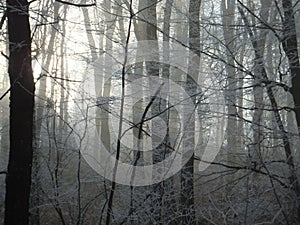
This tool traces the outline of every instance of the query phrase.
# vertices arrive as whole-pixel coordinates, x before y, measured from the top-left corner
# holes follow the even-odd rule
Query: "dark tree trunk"
[[[299,132],[300,120],[300,67],[298,51],[297,46],[297,38],[295,20],[293,6],[291,0],[282,0],[282,6],[284,11],[283,26],[283,33],[282,44],[287,57],[289,62],[289,68],[291,73],[292,79],[292,84],[291,93],[293,96],[295,107],[295,111],[297,122],[298,130]]]
[[[4,225],[24,225],[28,224],[29,212],[29,201],[31,181],[32,148],[33,128],[34,86],[31,62],[31,44],[30,29],[28,11],[28,0],[7,0],[8,31],[9,35],[9,48],[10,52],[9,61],[9,74],[11,87],[10,96],[10,151],[7,177],[6,182],[5,217]]]
[[[292,79],[292,86],[290,91],[293,97],[294,103],[294,112],[295,110],[299,136],[300,134],[299,130],[300,124],[300,65],[298,51],[297,38],[295,20],[293,5],[291,0],[282,0],[282,6],[284,11],[283,26],[283,35],[282,42],[283,48],[288,59],[290,72]],[[293,176],[291,176],[292,185],[294,190],[297,197],[297,216],[298,222],[300,219],[300,185],[297,176],[296,172],[294,172]],[[287,160],[290,161],[290,159]]]

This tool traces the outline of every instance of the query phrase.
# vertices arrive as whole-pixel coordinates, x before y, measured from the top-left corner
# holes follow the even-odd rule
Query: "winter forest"
[[[300,225],[300,58],[300,0],[294,0],[48,0],[2,0],[0,6],[0,224],[9,225],[128,225],[267,225]]]

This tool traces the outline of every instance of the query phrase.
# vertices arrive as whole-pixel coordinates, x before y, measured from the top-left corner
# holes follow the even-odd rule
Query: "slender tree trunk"
[[[163,181],[163,189],[164,193],[163,200],[164,205],[162,215],[164,224],[176,224],[180,222],[177,216],[177,205],[175,195],[174,181],[174,177],[170,177],[169,179]],[[163,39],[164,43],[163,48],[164,54],[163,52],[163,57],[165,57],[164,61],[169,61],[170,53],[169,42],[171,17],[172,13],[173,0],[167,0],[166,3],[164,12],[163,35]],[[171,151],[170,148],[172,141],[170,137],[170,111],[161,115],[166,123],[167,129],[166,137],[163,142],[163,145],[165,157],[168,157]],[[170,80],[170,65],[163,65],[162,76],[165,79]],[[161,112],[171,105],[169,105],[169,100],[167,99],[161,102]],[[168,91],[171,92],[170,88]]]
[[[9,61],[9,74],[11,86],[10,107],[10,151],[8,169],[8,173],[6,181],[5,221],[4,225],[27,225],[29,220],[29,203],[31,180],[31,169],[33,150],[32,144],[33,134],[34,93],[34,84],[31,63],[31,42],[28,4],[28,0],[6,0],[7,8],[9,41],[10,45],[9,48],[10,52]]]
[[[184,118],[184,122],[183,127],[185,134],[185,139],[183,142],[183,148],[188,148],[190,152],[195,146],[195,118],[196,106],[197,80],[192,79],[198,79],[198,75],[200,75],[195,73],[200,70],[195,68],[200,66],[200,61],[196,61],[200,58],[200,12],[201,0],[190,0],[189,7],[188,23],[189,27],[189,40],[188,44],[192,53],[197,56],[196,58],[189,56],[188,72],[186,80],[186,91],[191,97],[192,101],[195,105],[194,104],[194,108],[190,108],[186,109],[189,116],[190,114],[190,118]],[[181,171],[181,194],[180,192],[181,200],[181,224],[196,224],[195,208],[194,195],[194,152],[192,156],[188,161],[183,167]]]
[[[244,81],[243,73],[240,71],[238,71],[237,80],[238,78],[238,82],[237,101],[237,113],[239,117],[239,118],[243,118],[243,113],[244,115],[243,108],[243,102],[244,95],[243,91]],[[244,137],[244,121],[241,119],[238,120],[237,129],[237,134],[239,135],[237,141],[237,147],[241,149],[242,152],[244,149],[244,145],[243,141]],[[241,51],[240,52],[239,61],[242,65],[245,57],[245,45],[244,44]]]
[[[147,75],[149,78],[149,88],[151,88],[152,77],[159,77],[159,53],[157,30],[157,11],[156,9],[158,1],[156,0],[143,0],[143,5],[139,6],[144,12],[143,16],[146,21],[143,25],[145,30],[145,40],[152,41],[156,43],[152,46],[155,49],[151,49],[153,62],[145,62]],[[163,219],[162,212],[163,204],[162,200],[163,198],[163,194],[162,183],[152,185],[152,195],[151,193],[152,201],[152,215],[156,224],[163,224]],[[156,136],[154,132],[158,127],[155,121],[156,120],[152,120],[152,146],[158,146],[154,148],[152,152],[152,163],[155,164],[163,160],[164,151],[164,147],[161,141],[161,137]],[[153,117],[160,115],[162,99],[156,98],[153,103],[151,109],[151,113]],[[152,178],[155,179],[155,177]]]
[[[235,35],[233,27],[235,23],[235,0],[222,0],[222,10],[223,14],[222,16],[223,28],[223,32],[226,50],[227,63],[225,67],[227,76],[227,91],[228,115],[227,136],[227,140],[228,144],[227,149],[227,158],[230,163],[234,163],[234,159],[238,153],[237,138],[237,121],[236,116],[237,112],[236,105],[237,99],[236,95],[237,83],[237,76],[235,68]]]
[[[107,0],[105,0],[105,7],[107,12],[108,12],[105,17],[107,25],[106,28],[105,34],[106,40],[106,44],[105,46],[106,52],[110,52],[112,50],[114,37],[113,36],[116,26],[116,18],[115,11],[115,7],[114,3],[111,2]],[[106,149],[111,149],[111,141],[109,125],[109,113],[105,110],[101,110],[100,113],[101,123],[100,127],[101,139]],[[103,93],[99,93],[101,98],[103,96],[104,98],[110,96],[111,88],[111,80],[107,79],[111,75],[106,72],[104,74],[104,78],[103,87],[101,87],[101,91],[103,88]],[[104,64],[109,66],[109,62],[108,58],[111,57],[105,53]]]
[[[264,55],[267,35],[269,31],[267,30],[261,30],[257,35],[256,39],[258,55],[262,58],[256,57],[254,63],[254,71],[255,79],[253,79],[254,104],[254,108],[255,108],[252,122],[253,136],[253,140],[254,142],[252,150],[250,153],[251,160],[254,165],[259,164],[260,166],[262,157],[261,155],[262,151],[261,147],[264,138],[263,135],[263,128],[262,119],[264,111],[264,102],[262,81],[264,78],[262,72],[262,67],[264,62],[263,55]],[[269,9],[271,5],[271,1],[267,0],[261,0],[260,18],[264,21],[268,21],[269,13]],[[255,184],[254,181],[258,181],[257,173],[253,175],[253,183],[254,187],[258,185],[257,182]]]

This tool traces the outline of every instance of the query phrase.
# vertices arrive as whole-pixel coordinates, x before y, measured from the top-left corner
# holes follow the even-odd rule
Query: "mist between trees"
[[[106,224],[167,225],[226,224],[230,225],[277,224],[295,225],[300,223],[300,187],[299,180],[300,152],[299,128],[300,122],[300,64],[299,60],[300,4],[295,0],[191,0],[187,1],[177,0],[65,0],[7,0],[0,3],[0,169],[0,223],[7,225],[28,225],[61,224],[65,225]]]

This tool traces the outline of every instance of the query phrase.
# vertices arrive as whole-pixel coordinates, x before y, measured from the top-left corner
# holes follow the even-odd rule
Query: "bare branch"
[[[9,59],[9,58],[2,50],[1,53],[2,57],[3,55],[8,61]]]
[[[1,30],[5,21],[7,16],[7,12],[5,11],[1,19],[0,24],[0,30]]]
[[[95,2],[90,4],[81,4],[71,3],[66,1],[60,0],[56,0],[56,2],[62,3],[62,4],[74,6],[79,7],[87,7],[96,6],[96,3]]]
[[[0,97],[0,101],[10,92],[10,88]]]

